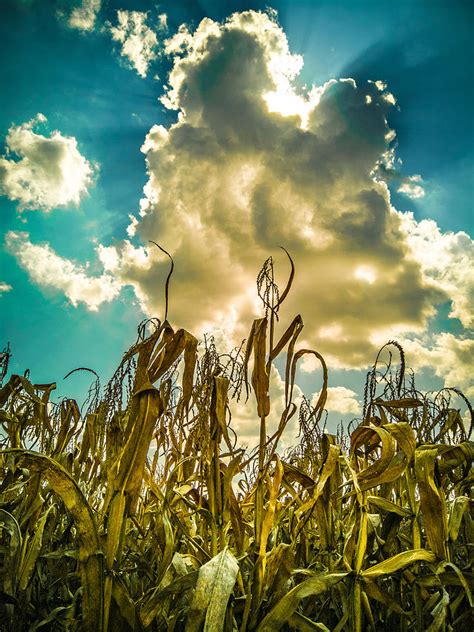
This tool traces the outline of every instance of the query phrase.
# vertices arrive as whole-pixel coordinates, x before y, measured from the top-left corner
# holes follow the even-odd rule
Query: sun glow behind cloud
[[[377,280],[377,275],[375,270],[371,266],[365,265],[361,265],[356,268],[354,274],[354,278],[365,282],[371,285]]]

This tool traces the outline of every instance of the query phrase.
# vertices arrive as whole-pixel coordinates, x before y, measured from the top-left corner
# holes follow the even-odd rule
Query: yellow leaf
[[[449,554],[447,546],[447,515],[446,502],[442,488],[435,483],[434,476],[435,465],[438,453],[437,447],[429,446],[424,446],[415,450],[415,474],[418,486],[420,497],[420,508],[423,519],[426,535],[430,548],[442,559],[449,560]]]
[[[237,562],[231,552],[226,548],[199,569],[199,574],[192,603],[186,621],[185,632],[198,632],[204,622],[203,632],[222,632],[228,600],[233,590],[239,569]]]
[[[307,597],[316,596],[326,591],[347,576],[347,573],[333,573],[331,574],[322,574],[308,579],[296,586],[285,595],[272,609],[263,620],[258,627],[258,632],[278,632],[296,610],[301,600]]]
[[[437,558],[433,552],[426,549],[413,549],[415,550],[406,551],[398,554],[365,570],[361,573],[364,578],[370,579],[394,573],[405,568],[414,563],[422,561],[432,563],[436,562]]]

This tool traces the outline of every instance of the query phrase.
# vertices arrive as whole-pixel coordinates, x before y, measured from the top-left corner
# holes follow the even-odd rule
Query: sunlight
[[[359,280],[363,281],[371,285],[377,280],[377,274],[374,268],[370,266],[366,265],[360,265],[355,269],[354,273],[354,277]]]

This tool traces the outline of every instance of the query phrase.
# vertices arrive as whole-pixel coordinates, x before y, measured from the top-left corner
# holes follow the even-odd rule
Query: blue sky
[[[165,263],[147,247],[151,238],[172,249],[178,271],[175,287],[177,325],[215,330],[231,343],[242,331],[239,320],[251,314],[251,298],[244,288],[268,252],[285,269],[275,250],[280,244],[301,255],[301,268],[315,265],[316,288],[319,251],[313,242],[287,237],[269,221],[285,224],[292,207],[283,212],[260,180],[251,197],[269,211],[255,239],[256,259],[232,259],[239,238],[226,242],[218,276],[210,274],[192,240],[174,250],[173,236],[184,234],[188,221],[204,224],[203,242],[216,243],[216,222],[225,222],[237,234],[247,220],[243,211],[237,226],[233,209],[221,209],[234,186],[231,175],[223,176],[219,196],[211,191],[216,166],[221,160],[255,169],[263,164],[268,189],[276,190],[282,180],[275,154],[282,150],[281,160],[300,159],[290,135],[308,140],[311,130],[302,135],[285,111],[268,115],[268,121],[288,142],[271,145],[267,138],[234,141],[243,129],[256,123],[231,110],[236,98],[261,103],[258,81],[250,72],[252,60],[245,58],[249,25],[234,23],[234,41],[225,22],[233,12],[267,10],[268,2],[167,2],[4,0],[1,7],[0,34],[2,42],[0,129],[0,222],[1,344],[11,343],[14,373],[30,369],[34,382],[58,381],[58,393],[82,397],[89,378],[75,374],[64,384],[61,377],[78,366],[91,367],[106,380],[135,336],[136,324],[147,315],[160,313]],[[472,2],[278,1],[269,4],[277,12],[266,19],[279,24],[278,47],[287,37],[288,53],[301,55],[305,65],[289,78],[284,89],[308,96],[311,86],[350,77],[355,84],[340,82],[328,87],[314,110],[315,130],[325,126],[313,151],[318,155],[302,162],[286,184],[289,201],[302,190],[301,213],[312,213],[311,228],[325,230],[347,257],[344,270],[353,265],[355,278],[366,283],[363,300],[338,280],[333,294],[322,289],[313,312],[308,273],[303,270],[302,289],[288,308],[303,310],[305,320],[318,319],[322,326],[309,328],[307,340],[330,357],[332,386],[352,390],[333,393],[353,403],[335,404],[333,414],[346,419],[354,414],[368,361],[361,349],[377,346],[368,333],[399,336],[413,356],[422,389],[437,388],[457,380],[465,390],[473,389],[468,377],[473,360],[472,323],[467,312],[472,291],[473,133]],[[369,174],[355,168],[372,160],[380,165],[391,196],[381,213],[390,218],[390,204],[407,218],[402,241],[372,248],[368,227],[365,240],[351,230],[332,232],[319,200],[341,200],[341,219],[349,207],[359,211],[341,182],[362,182],[358,201],[372,186]],[[34,171],[21,174],[14,164],[22,158],[12,148],[11,129],[21,132],[21,145],[31,163],[44,157],[27,153],[33,133],[49,139],[57,131],[57,148],[76,160],[65,189],[41,203],[32,180],[54,176]],[[220,77],[217,64],[212,72],[188,50],[183,56],[163,48],[184,23],[191,38],[203,18],[212,20],[224,54],[214,52],[212,37],[202,28],[208,59],[228,66],[236,75]],[[75,305],[65,290],[68,272],[102,280],[117,289],[112,300],[101,298],[93,306],[86,290],[77,290]],[[119,32],[119,12],[142,19],[141,39],[149,37],[150,53],[125,54],[126,29]],[[170,84],[169,71],[179,66],[186,76],[189,94],[175,94],[174,111],[159,101]],[[201,305],[203,317],[191,316],[182,296],[193,296],[201,286],[212,297]],[[44,272],[33,274],[50,254],[67,272],[59,285]],[[256,41],[254,55],[266,54],[265,21],[252,18]],[[165,140],[150,133],[148,149],[140,150],[154,124],[170,132],[181,109],[184,119]],[[299,382],[308,395],[317,389],[317,377],[308,365]],[[179,212],[190,198],[190,187],[196,187],[201,216]],[[397,290],[386,292],[389,266],[403,266]],[[222,153],[221,119],[228,104],[229,153]],[[352,104],[366,85],[374,116]],[[213,136],[219,143],[219,155],[203,156],[203,142]],[[242,74],[232,59],[238,35],[243,43]],[[194,182],[180,162],[207,166]],[[223,292],[225,274],[237,274],[235,293]],[[382,147],[384,120],[397,136]],[[193,126],[200,139],[194,155],[187,134]],[[322,177],[329,160],[342,167]],[[336,261],[320,275],[339,274]],[[164,164],[171,154],[176,165],[174,172]],[[133,215],[139,228],[126,234]],[[303,182],[300,170],[316,166]],[[265,129],[263,115],[259,109],[258,130]],[[383,185],[376,184],[373,193],[383,197]],[[378,309],[358,309],[381,300]],[[215,89],[217,106],[206,102]],[[144,198],[147,216],[137,215]],[[417,265],[406,263],[408,248]],[[188,140],[185,151],[178,146],[181,137]],[[337,171],[340,183],[328,188]],[[339,349],[330,337],[346,341]],[[346,137],[336,126],[347,125]],[[71,18],[76,8],[80,26]],[[366,246],[354,247],[357,237]],[[335,146],[325,140],[334,134]]]

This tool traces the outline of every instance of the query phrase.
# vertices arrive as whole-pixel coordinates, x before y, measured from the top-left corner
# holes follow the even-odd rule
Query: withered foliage
[[[137,338],[102,394],[96,375],[82,410],[74,400],[50,401],[55,384],[34,384],[25,376],[11,375],[0,391],[2,449],[0,455],[0,630],[11,632],[58,631],[257,631],[465,630],[469,627],[472,602],[473,513],[471,495],[474,447],[459,409],[467,409],[472,428],[472,408],[459,391],[446,389],[432,396],[418,392],[399,343],[390,342],[380,353],[366,383],[363,417],[346,432],[341,427],[335,436],[325,430],[328,373],[323,357],[316,351],[297,347],[304,321],[297,315],[280,337],[276,336],[280,308],[290,289],[295,271],[290,257],[291,273],[284,291],[277,290],[271,258],[265,263],[257,283],[265,314],[253,323],[246,345],[220,356],[211,337],[201,343],[190,333],[154,318],[141,324]],[[322,383],[315,407],[304,397],[298,411],[293,399],[298,362],[309,353],[321,364]],[[232,412],[236,399],[251,397],[260,439],[256,450],[243,450],[233,429]],[[272,365],[280,354],[285,367],[285,406],[277,428],[269,435],[269,382]],[[299,444],[283,454],[278,446],[291,418],[299,419]],[[6,379],[9,348],[0,355],[0,375]]]

